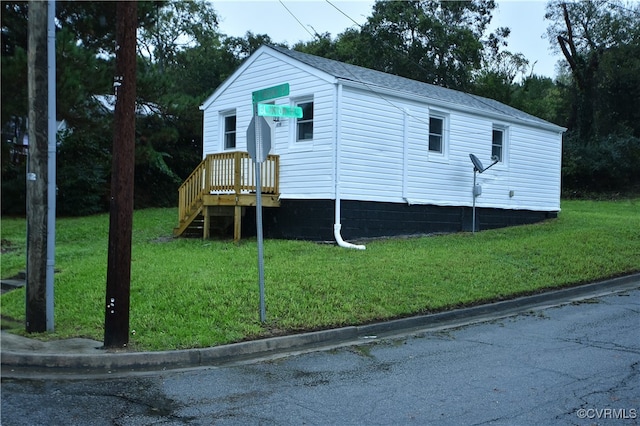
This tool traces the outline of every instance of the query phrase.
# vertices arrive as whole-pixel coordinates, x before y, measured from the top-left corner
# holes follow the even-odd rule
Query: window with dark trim
[[[299,102],[295,105],[302,108],[303,114],[302,118],[296,119],[296,142],[304,141],[308,141],[313,139],[313,101],[302,101],[304,102]]]
[[[224,117],[224,149],[232,149],[236,147],[236,115],[228,115]]]
[[[503,161],[504,139],[504,129],[497,128],[493,128],[492,137],[492,148],[491,155],[493,160],[497,159],[497,161],[501,162]]]
[[[440,117],[429,117],[429,137],[428,148],[430,152],[443,153],[444,137],[444,119]]]

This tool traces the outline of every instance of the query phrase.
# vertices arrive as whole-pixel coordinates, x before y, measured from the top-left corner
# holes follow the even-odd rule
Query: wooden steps
[[[174,236],[188,236],[200,234],[204,239],[210,238],[211,232],[218,233],[227,230],[232,225],[235,242],[241,239],[241,221],[246,207],[257,206],[257,190],[255,180],[255,172],[252,161],[247,152],[231,152],[219,154],[210,154],[205,158],[179,188],[179,224],[174,230]],[[269,155],[261,168],[261,199],[263,207],[279,207],[279,155]]]

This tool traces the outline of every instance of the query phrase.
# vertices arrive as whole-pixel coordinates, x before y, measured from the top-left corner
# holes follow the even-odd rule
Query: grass
[[[212,346],[277,334],[363,323],[442,310],[606,278],[640,271],[640,199],[621,201],[564,201],[559,218],[538,224],[486,231],[414,238],[397,238],[368,241],[366,251],[350,250],[331,245],[300,241],[268,240],[264,241],[265,283],[267,322],[263,325],[259,320],[257,249],[255,240],[245,240],[236,245],[229,241],[170,238],[177,215],[176,209],[150,209],[135,212],[133,237],[130,326],[132,333],[129,346],[138,350],[163,350]],[[61,218],[57,219],[55,294],[55,332],[34,336],[45,339],[86,337],[102,341],[103,336],[108,236],[108,214],[82,218]],[[10,277],[25,267],[25,219],[3,218],[2,223],[2,278]],[[15,290],[2,296],[2,317],[24,323],[25,290]],[[13,325],[12,332],[24,334],[23,327]]]

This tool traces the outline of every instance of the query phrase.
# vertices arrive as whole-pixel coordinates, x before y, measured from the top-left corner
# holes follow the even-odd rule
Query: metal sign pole
[[[255,140],[256,148],[256,157],[254,161],[255,165],[256,181],[256,218],[257,236],[259,288],[260,298],[260,320],[263,324],[266,320],[265,296],[264,281],[264,268],[263,245],[262,207],[261,192],[261,164],[263,153],[261,126],[261,120],[256,120],[256,136]],[[254,106],[254,117],[257,117],[257,106]]]
[[[46,275],[46,328],[48,332],[54,330],[54,289],[55,255],[56,196],[56,152],[57,148],[56,141],[56,82],[55,41],[55,0],[49,0],[47,8],[48,13],[47,20],[47,38],[48,42],[47,55],[48,69],[47,73],[48,81],[48,147],[47,184],[47,252]]]
[[[472,193],[473,197],[472,218],[472,233],[474,234],[476,230],[476,196],[477,198],[476,191],[476,179],[477,171],[474,167],[473,191],[472,189]]]

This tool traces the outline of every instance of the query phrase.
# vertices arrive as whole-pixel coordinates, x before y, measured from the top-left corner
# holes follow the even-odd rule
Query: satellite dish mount
[[[473,162],[474,170],[473,188],[472,195],[473,193],[472,224],[472,232],[475,233],[476,229],[476,198],[481,195],[482,191],[481,187],[476,184],[477,173],[482,173],[490,168],[499,162],[499,158],[496,156],[492,156],[491,160],[494,162],[485,168],[479,158],[473,154],[469,154],[472,164]]]

